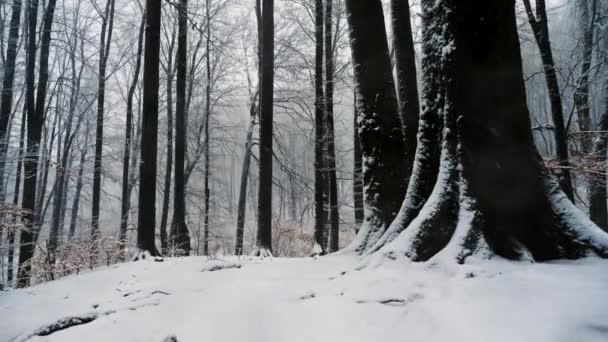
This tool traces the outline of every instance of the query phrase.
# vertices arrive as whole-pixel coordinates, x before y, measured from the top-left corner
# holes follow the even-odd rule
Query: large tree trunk
[[[114,6],[115,0],[107,0],[105,10],[102,19],[102,25],[100,39],[100,48],[97,102],[96,134],[94,164],[93,183],[92,208],[91,239],[95,241],[99,238],[99,219],[101,186],[101,177],[102,159],[103,139],[105,94],[106,74],[106,68],[109,55],[112,38],[114,10]],[[93,242],[95,247],[98,242]]]
[[[325,128],[323,96],[323,9],[323,0],[315,0],[315,82],[315,121],[314,168],[314,242],[313,253],[318,254],[325,254],[324,232],[327,219],[324,206],[326,200],[325,196],[326,180],[324,176],[325,162],[323,147],[326,136]]]
[[[162,207],[160,229],[161,253],[166,254],[168,253],[167,221],[168,219],[169,201],[171,193],[171,181],[173,157],[173,78],[173,53],[175,41],[175,30],[173,32],[167,53],[167,63],[165,71],[167,79],[166,84],[167,119],[167,146],[166,163],[164,179],[164,187]]]
[[[429,145],[441,143],[441,154],[439,172],[433,191],[416,218],[398,237],[383,246],[378,253],[391,258],[405,256],[415,261],[437,260],[443,258],[463,263],[468,256],[490,257],[495,254],[508,258],[539,260],[582,257],[589,251],[608,257],[608,234],[602,232],[569,201],[545,169],[533,143],[526,100],[515,14],[514,0],[496,2],[494,6],[486,6],[485,1],[423,0],[422,5],[424,24],[423,38],[425,87],[423,96],[425,104],[421,120],[421,128],[428,117],[437,116],[444,122],[440,141],[423,140],[423,135],[419,134],[418,151]]]
[[[121,205],[121,220],[119,230],[119,241],[122,249],[121,253],[123,260],[125,256],[127,226],[130,206],[131,192],[132,186],[130,176],[132,171],[129,166],[131,159],[130,155],[132,150],[133,110],[133,101],[139,78],[141,63],[141,58],[143,47],[143,41],[145,25],[145,14],[142,14],[142,18],[139,30],[137,50],[133,76],[127,97],[127,101],[124,148],[122,178]]]
[[[562,104],[556,69],[551,47],[549,35],[547,14],[546,13],[545,0],[536,0],[536,17],[531,8],[530,0],[523,0],[530,25],[539,48],[543,65],[547,87],[549,94],[555,137],[556,155],[560,168],[558,173],[560,177],[560,184],[564,192],[572,202],[574,200],[574,196],[570,170],[567,134],[564,121]]]
[[[177,72],[176,89],[176,123],[174,177],[175,177],[174,200],[173,221],[170,234],[170,240],[172,245],[178,254],[183,255],[189,255],[191,248],[189,231],[186,223],[184,162],[186,154],[186,117],[187,113],[186,92],[187,50],[187,0],[180,0],[178,7],[178,41],[176,61]]]
[[[336,170],[336,158],[334,132],[333,97],[334,89],[334,51],[332,29],[333,8],[332,3],[333,0],[326,0],[325,13],[325,30],[324,34],[325,62],[325,107],[327,134],[327,167],[329,186],[329,215],[330,227],[328,252],[336,252],[339,248],[339,209]]]
[[[157,156],[159,78],[159,65],[161,6],[160,0],[146,0],[146,17],[143,88],[142,134],[141,149],[139,199],[139,205],[137,235],[137,246],[139,250],[136,259],[145,258],[146,254],[154,256],[160,255],[155,244],[156,216],[156,190]]]
[[[258,225],[256,247],[256,254],[260,256],[272,255],[272,186],[273,142],[273,90],[274,68],[274,0],[262,0],[262,56],[260,110],[260,135],[258,201]]]
[[[405,161],[406,165],[406,185],[411,175],[416,151],[417,136],[419,116],[419,110],[418,89],[416,73],[415,53],[410,20],[410,13],[408,0],[391,0],[390,6],[391,12],[391,20],[393,29],[392,44],[395,57],[395,63],[397,79],[397,92],[399,103],[399,111],[404,127],[404,133],[406,157]]]
[[[356,0],[347,0],[346,4],[356,85],[358,113],[357,127],[363,158],[363,178],[365,189],[366,216],[364,224],[353,242],[346,250],[361,253],[379,240],[395,217],[403,200],[406,188],[406,169],[404,161],[405,155],[402,130],[402,124],[398,111],[398,107],[389,54],[381,2],[377,0],[360,1]]]
[[[49,0],[44,13],[43,29],[40,46],[39,76],[37,94],[35,94],[35,74],[36,42],[37,34],[36,30],[37,22],[38,0],[29,0],[28,5],[28,29],[26,79],[27,131],[27,155],[24,161],[24,183],[22,203],[22,208],[26,211],[24,219],[27,229],[20,233],[20,245],[18,279],[18,287],[23,287],[29,284],[31,269],[30,259],[34,256],[36,239],[38,232],[32,224],[36,222],[35,211],[39,148],[44,117],[48,78],[48,64],[51,36],[51,32],[56,0]]]

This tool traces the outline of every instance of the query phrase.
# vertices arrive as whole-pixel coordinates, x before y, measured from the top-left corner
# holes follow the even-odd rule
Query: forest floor
[[[481,342],[508,341],[537,342],[608,341],[608,262],[592,258],[582,260],[540,264],[518,263],[496,260],[463,265],[437,265],[388,262],[378,267],[359,268],[360,261],[352,257],[331,256],[319,258],[283,259],[228,258],[224,260],[211,260],[201,257],[167,258],[162,262],[147,261],[127,263],[68,277],[23,289],[0,292],[0,341],[214,341],[282,342],[389,341],[454,341]]]

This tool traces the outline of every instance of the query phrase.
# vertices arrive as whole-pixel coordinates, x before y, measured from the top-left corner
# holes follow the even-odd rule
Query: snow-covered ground
[[[179,341],[315,342],[356,341],[465,341],[608,342],[608,261],[589,259],[578,261],[540,264],[514,263],[498,260],[455,266],[387,262],[378,267],[359,269],[360,260],[344,256],[315,259],[251,259],[212,261],[200,257],[129,263],[70,277],[20,290],[0,292],[0,341],[170,341],[172,335]],[[82,323],[54,332],[54,327]]]

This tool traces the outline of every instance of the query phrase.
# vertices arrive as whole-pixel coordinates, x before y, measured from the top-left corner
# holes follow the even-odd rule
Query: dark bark
[[[353,142],[354,147],[353,157],[354,161],[353,168],[353,200],[355,224],[356,231],[358,232],[364,220],[364,198],[363,187],[362,164],[362,159],[361,148],[359,140],[358,127],[357,129],[358,112],[356,102],[356,91],[354,95],[353,118],[353,133],[354,131]]]
[[[210,166],[210,135],[209,127],[211,116],[211,65],[210,59],[211,47],[210,43],[211,39],[211,35],[210,30],[211,26],[210,15],[210,0],[206,0],[206,7],[207,32],[206,43],[206,74],[205,105],[204,140],[204,212],[203,235],[203,255],[209,255],[209,228],[210,192],[209,188]]]
[[[98,71],[98,82],[96,128],[96,133],[94,163],[93,182],[92,207],[91,239],[95,240],[99,238],[99,216],[100,206],[101,184],[102,153],[103,145],[104,111],[105,97],[106,69],[112,40],[114,9],[115,0],[107,0],[104,15],[103,13],[99,48],[100,52]]]
[[[364,224],[349,249],[360,253],[375,243],[383,234],[395,217],[403,200],[406,188],[405,179],[405,153],[402,130],[402,123],[400,118],[392,73],[381,3],[379,0],[367,1],[347,0],[346,4],[357,93],[358,119],[357,124],[363,159],[363,181],[366,189],[365,200],[367,210]]]
[[[12,111],[13,89],[15,72],[15,68],[19,35],[21,14],[22,0],[15,0],[13,1],[6,55],[6,59],[4,64],[2,90],[0,106],[0,202],[4,202],[5,191],[4,186],[4,178],[7,147],[7,129],[9,124]]]
[[[178,19],[178,40],[176,62],[177,72],[176,89],[175,148],[174,183],[175,181],[174,197],[173,220],[170,235],[171,242],[178,254],[185,255],[189,255],[191,248],[189,231],[186,224],[185,191],[185,182],[184,171],[185,157],[187,152],[186,137],[187,132],[186,127],[187,108],[186,97],[187,50],[187,0],[180,0],[179,4]]]
[[[391,10],[391,20],[393,29],[392,44],[395,57],[395,63],[397,79],[397,92],[399,103],[399,111],[404,127],[404,134],[406,157],[405,161],[406,165],[406,184],[408,183],[412,172],[416,149],[419,114],[418,87],[416,73],[415,53],[410,20],[410,13],[408,0],[391,0],[390,6]]]
[[[141,63],[141,58],[143,47],[143,41],[145,25],[145,15],[143,13],[139,30],[137,50],[135,58],[135,68],[133,72],[133,78],[131,82],[127,96],[127,101],[124,150],[123,159],[122,181],[121,202],[121,221],[119,229],[119,240],[121,244],[122,253],[124,256],[124,250],[126,246],[128,217],[129,213],[132,186],[130,176],[130,169],[129,164],[131,161],[132,142],[133,120],[133,101],[139,78]]]
[[[314,167],[314,213],[315,217],[314,226],[314,235],[315,245],[312,253],[321,254],[325,254],[324,232],[327,218],[324,207],[326,200],[326,177],[324,177],[325,161],[323,147],[326,136],[324,115],[323,72],[323,10],[323,0],[316,0],[315,3],[315,100],[315,134]]]
[[[137,247],[140,253],[135,258],[144,258],[147,253],[153,256],[160,255],[155,244],[156,216],[156,186],[157,164],[157,152],[159,85],[159,64],[161,9],[161,0],[146,0],[146,19],[143,82],[142,138],[141,145],[141,160],[139,168],[140,179],[139,194],[139,205],[137,235]]]
[[[551,47],[548,26],[548,21],[546,11],[545,0],[536,0],[536,17],[534,14],[530,4],[530,0],[523,0],[528,18],[531,27],[540,52],[544,70],[547,87],[549,94],[555,137],[556,155],[560,168],[558,174],[562,189],[571,201],[574,201],[574,197],[570,170],[569,157],[567,134],[564,122],[564,118],[560,91],[557,77],[557,73]]]
[[[166,163],[164,179],[164,189],[162,207],[160,229],[161,251],[164,255],[168,253],[168,247],[167,225],[169,205],[169,201],[171,193],[171,180],[173,157],[173,81],[174,77],[173,70],[173,53],[175,41],[175,30],[173,32],[167,53],[167,63],[165,71],[167,79],[166,88],[167,114],[167,148]]]
[[[439,82],[435,88],[426,86],[423,93],[425,106],[422,116],[422,124],[430,109],[444,121],[440,142],[425,141],[419,134],[418,151],[430,144],[441,144],[440,170],[433,191],[416,219],[396,238],[379,251],[390,257],[405,256],[415,261],[444,258],[462,262],[472,255],[490,257],[495,254],[512,259],[530,259],[540,261],[559,258],[577,258],[592,252],[608,257],[608,235],[602,232],[579,212],[547,173],[533,142],[526,100],[514,0],[497,2],[491,7],[481,0],[466,2],[455,0],[424,0],[422,4],[425,83]]]
[[[337,252],[339,248],[339,209],[336,170],[336,158],[334,132],[333,98],[334,88],[334,48],[332,40],[332,25],[333,11],[332,0],[326,0],[325,11],[325,25],[324,38],[325,60],[325,113],[327,133],[327,168],[329,187],[329,218],[330,226],[328,252]]]
[[[44,117],[48,78],[48,64],[51,36],[51,32],[56,0],[49,0],[44,15],[42,35],[40,45],[39,79],[36,95],[34,81],[35,77],[36,39],[36,35],[38,0],[29,0],[28,5],[28,26],[26,80],[27,132],[27,154],[24,161],[24,179],[22,207],[26,212],[23,218],[28,229],[20,233],[20,245],[18,279],[18,287],[23,287],[29,284],[31,269],[29,261],[34,255],[35,245],[38,232],[32,224],[36,222],[35,211],[39,148]]]
[[[593,149],[593,156],[600,167],[599,175],[594,176],[590,185],[589,194],[589,216],[592,221],[605,231],[608,231],[608,211],[606,199],[607,197],[606,172],[606,168],[608,148],[608,134],[605,132],[608,131],[608,79],[604,83],[604,110],[599,122],[597,130],[602,132],[596,139]],[[604,45],[608,46],[608,43]]]
[[[258,204],[258,225],[256,247],[256,254],[264,256],[272,253],[272,177],[273,149],[272,145],[273,141],[273,90],[274,68],[274,0],[262,0],[262,59],[260,97],[260,140],[259,163]]]

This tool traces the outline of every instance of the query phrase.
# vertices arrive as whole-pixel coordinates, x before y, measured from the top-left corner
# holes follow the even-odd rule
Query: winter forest
[[[608,0],[0,0],[0,341],[373,341],[397,337],[409,341],[608,341],[608,261],[608,160]]]

